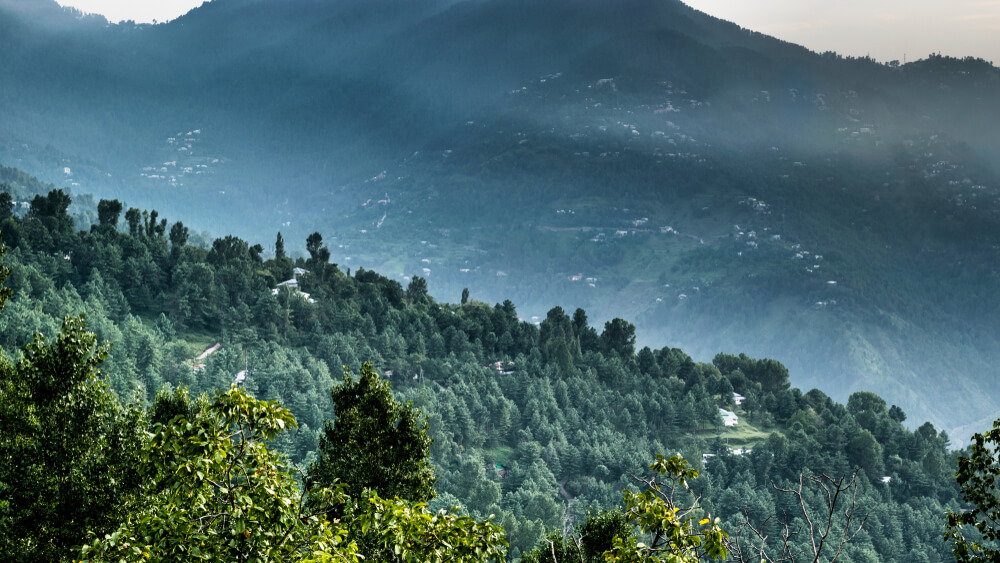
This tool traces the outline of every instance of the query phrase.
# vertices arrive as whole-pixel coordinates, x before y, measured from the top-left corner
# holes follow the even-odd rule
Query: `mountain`
[[[590,326],[586,310],[551,309],[539,326],[520,320],[514,302],[488,304],[463,293],[460,305],[435,300],[419,278],[406,285],[362,267],[350,274],[329,262],[330,248],[311,236],[309,258],[292,259],[281,251],[265,260],[261,247],[229,235],[201,241],[179,221],[129,208],[125,225],[115,228],[123,206],[107,201],[98,204],[98,225],[84,214],[94,205],[80,202],[16,169],[0,168],[0,182],[12,190],[0,194],[4,289],[0,319],[0,405],[4,422],[0,427],[0,489],[3,493],[0,559],[57,561],[95,552],[73,549],[92,537],[129,538],[131,548],[149,534],[114,533],[124,523],[150,521],[144,516],[128,517],[129,507],[171,515],[193,508],[175,500],[200,496],[165,492],[156,474],[176,483],[176,472],[152,469],[161,452],[178,449],[179,461],[196,463],[225,446],[234,423],[249,434],[274,423],[233,419],[232,412],[283,412],[284,429],[265,448],[308,470],[304,482],[327,483],[339,474],[350,488],[366,483],[411,502],[432,496],[422,517],[460,505],[464,514],[502,526],[509,561],[547,561],[568,529],[587,530],[598,512],[623,506],[623,494],[662,452],[680,452],[701,475],[674,498],[694,500],[736,541],[748,522],[758,530],[771,518],[793,530],[827,514],[827,526],[845,527],[855,510],[871,515],[853,540],[826,545],[841,561],[947,561],[952,543],[941,541],[945,511],[967,509],[955,477],[963,451],[952,450],[948,434],[928,422],[903,425],[909,415],[872,392],[853,393],[844,405],[815,389],[805,392],[790,385],[788,369],[776,360],[720,353],[709,363],[696,362],[679,348],[635,349],[636,327],[621,317],[602,327]],[[254,486],[257,521],[282,521],[268,505],[292,509],[301,490],[289,487]],[[152,560],[177,560],[171,548],[187,540],[161,541],[175,530],[165,525],[156,544],[142,547]],[[161,437],[191,426],[192,439],[209,450],[164,447]],[[464,536],[448,533],[448,560],[468,560]],[[781,543],[797,552],[809,552],[809,536],[798,534]],[[827,506],[821,483],[835,487],[836,510]],[[190,473],[187,478],[216,488],[217,480]],[[380,519],[364,529],[378,536],[386,524]],[[379,455],[344,457],[361,446]],[[232,463],[200,465],[226,473]],[[371,553],[366,560],[397,561],[394,557]],[[240,548],[242,535],[218,545]],[[804,498],[788,492],[805,482]],[[250,468],[239,475],[275,475]],[[221,552],[210,560],[230,560],[236,556]],[[210,517],[216,508],[194,508]],[[559,560],[580,561],[579,552]],[[237,457],[248,448],[229,448]]]
[[[279,229],[290,242],[321,231],[340,267],[374,267],[401,280],[424,276],[435,295],[458,295],[462,288],[487,301],[516,300],[525,318],[543,318],[551,306],[584,307],[600,322],[619,315],[636,320],[645,344],[680,346],[701,361],[728,350],[782,359],[800,387],[819,387],[839,401],[857,389],[869,389],[961,438],[997,414],[1000,300],[995,291],[1000,233],[1000,131],[982,125],[1000,120],[1000,70],[983,61],[936,56],[900,66],[815,52],[732,25],[670,0],[417,1],[215,0],[166,25],[116,25],[60,9],[53,3],[0,0],[1,73],[0,162],[26,169],[46,181],[188,219],[194,228],[270,242]]]

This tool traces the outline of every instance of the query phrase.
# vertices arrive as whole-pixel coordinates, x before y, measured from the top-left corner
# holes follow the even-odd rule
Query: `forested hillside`
[[[800,474],[846,476],[860,466],[857,509],[869,519],[839,561],[948,561],[950,548],[941,540],[945,508],[960,509],[948,435],[926,422],[913,431],[904,426],[905,412],[869,392],[855,392],[844,406],[816,389],[806,393],[790,387],[788,370],[776,360],[721,353],[710,363],[698,363],[678,348],[636,348],[635,326],[620,318],[592,328],[583,308],[570,312],[555,306],[537,325],[520,319],[514,303],[487,304],[466,292],[452,305],[429,296],[425,279],[414,277],[406,287],[375,272],[331,263],[331,252],[318,232],[305,241],[308,257],[291,260],[278,233],[273,256],[265,260],[262,247],[229,235],[196,245],[185,225],[106,199],[96,204],[96,224],[79,231],[69,213],[71,198],[56,190],[32,197],[30,208],[12,208],[13,197],[0,199],[0,221],[12,294],[0,318],[0,341],[6,358],[36,358],[40,352],[19,352],[37,332],[54,342],[64,316],[86,314],[86,328],[112,344],[100,371],[122,405],[152,406],[157,392],[186,388],[191,397],[229,389],[234,383],[258,399],[281,402],[296,419],[299,427],[264,437],[294,463],[314,463],[325,420],[337,420],[330,394],[345,364],[356,381],[361,363],[368,362],[390,383],[397,399],[418,406],[431,438],[430,461],[437,478],[431,510],[459,504],[476,520],[492,515],[505,531],[511,561],[529,553],[549,531],[568,531],[587,520],[588,510],[620,507],[623,489],[638,490],[632,475],[643,475],[655,454],[681,452],[702,474],[689,485],[723,529],[736,530],[745,516],[758,527],[798,513],[794,499],[771,486],[790,488]],[[821,511],[821,498],[810,493],[806,504]],[[723,422],[735,414],[735,427]]]
[[[799,387],[820,386],[839,402],[866,388],[963,440],[1000,412],[997,367],[1000,302],[995,291],[1000,244],[1000,135],[987,124],[1000,119],[1000,70],[983,60],[938,52],[905,64],[819,53],[711,17],[674,0],[213,0],[164,25],[113,24],[59,7],[53,0],[0,0],[0,111],[0,159],[59,186],[183,218],[191,230],[261,242],[265,257],[274,256],[273,233],[284,232],[289,256],[305,253],[305,238],[319,230],[342,269],[370,268],[404,285],[419,274],[434,294],[456,299],[464,287],[485,302],[515,301],[524,319],[541,320],[552,306],[586,309],[597,326],[618,316],[636,324],[639,344],[678,346],[703,363],[724,349],[783,359]]]

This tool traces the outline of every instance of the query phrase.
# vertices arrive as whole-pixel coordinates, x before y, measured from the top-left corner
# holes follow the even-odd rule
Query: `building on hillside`
[[[489,366],[497,371],[500,375],[510,375],[515,373],[514,366],[514,362],[509,361],[504,364],[504,362],[498,361]]]
[[[736,414],[732,412],[725,409],[720,408],[720,414],[723,420],[724,427],[733,427],[737,426],[738,422],[738,418]]]
[[[741,406],[742,404],[745,399],[745,397],[740,394],[734,392],[732,396],[733,402],[736,406]]]
[[[311,303],[316,303],[316,301],[310,297],[309,293],[302,292],[299,288],[299,283],[297,278],[293,278],[279,283],[277,287],[271,290],[272,295],[278,295],[282,286],[288,287],[292,294],[300,297]]]

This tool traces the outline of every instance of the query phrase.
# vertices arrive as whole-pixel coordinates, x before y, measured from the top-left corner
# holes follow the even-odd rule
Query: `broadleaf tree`
[[[947,527],[944,538],[951,541],[954,555],[958,563],[977,562],[1000,562],[1000,495],[998,489],[1000,478],[1000,418],[994,422],[992,429],[974,435],[968,450],[968,456],[960,456],[955,476],[964,500],[968,505],[968,509],[957,512],[949,511],[946,516]]]
[[[326,517],[326,513],[346,499],[341,489],[317,488],[301,493],[292,470],[281,455],[269,450],[267,443],[296,423],[289,411],[276,403],[257,400],[234,385],[189,417],[179,416],[161,427],[145,446],[140,471],[148,484],[147,501],[113,532],[81,548],[81,563],[130,560],[169,561],[357,561],[356,546],[347,538],[347,529]]]
[[[612,548],[605,553],[605,561],[627,563],[650,563],[659,562],[682,563],[695,563],[704,559],[724,559],[727,555],[726,543],[728,536],[719,526],[719,518],[698,517],[703,511],[696,500],[686,507],[678,504],[681,495],[687,492],[687,481],[698,477],[698,471],[690,467],[687,461],[678,455],[667,458],[657,453],[656,459],[650,466],[656,475],[649,478],[637,478],[645,487],[641,492],[624,491],[625,513],[638,532],[624,537],[618,536],[614,538]]]

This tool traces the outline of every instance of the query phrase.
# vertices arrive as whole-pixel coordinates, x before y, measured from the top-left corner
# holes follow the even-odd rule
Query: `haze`
[[[687,0],[689,5],[725,20],[802,45],[819,52],[831,50],[849,56],[870,56],[880,61],[913,60],[935,53],[959,57],[972,56],[995,62],[1000,61],[1000,43],[994,40],[1000,29],[1000,0],[885,0],[875,3],[864,0],[847,0],[837,3],[814,0],[759,0],[751,3],[743,0]],[[61,4],[75,7],[85,12],[101,14],[111,21],[164,22],[178,17],[201,4],[203,0],[157,0],[153,2],[135,2],[131,0],[63,0]]]
[[[58,0],[61,5],[74,7],[84,12],[100,14],[112,22],[131,20],[142,23],[163,22],[175,19],[202,4],[204,0],[159,0],[139,2],[132,0]]]
[[[797,47],[746,33],[671,0],[479,0],[439,14],[443,1],[367,2],[360,0],[213,0],[252,9],[197,10],[158,33],[100,33],[83,24],[73,42],[39,42],[49,30],[20,20],[10,27],[12,56],[4,57],[6,114],[0,146],[8,161],[43,175],[43,180],[182,222],[206,240],[229,233],[266,247],[280,229],[288,253],[302,252],[307,237],[320,232],[343,269],[385,272],[404,287],[419,275],[436,299],[456,299],[467,287],[474,300],[495,304],[510,298],[524,320],[541,323],[553,306],[586,309],[593,327],[617,317],[635,320],[638,345],[677,347],[701,360],[723,351],[780,359],[802,387],[818,386],[842,401],[858,389],[874,391],[910,414],[963,438],[1000,416],[995,358],[1000,357],[1000,296],[994,289],[1000,223],[1000,132],[983,124],[1000,122],[998,69],[942,56],[896,71],[886,66],[814,56]],[[869,51],[859,31],[845,47],[810,43],[812,48],[862,55]],[[4,1],[0,5],[26,8],[40,0]],[[775,23],[811,13],[790,8]],[[878,27],[873,17],[855,16],[859,26]],[[847,4],[840,10],[862,14],[862,6]]]
[[[882,0],[878,2],[863,0],[850,0],[834,3],[817,0],[757,0],[751,3],[740,0],[686,0],[690,6],[720,18],[734,22],[744,27],[802,45],[819,52],[832,51],[851,56],[870,56],[880,61],[912,61],[936,53],[957,57],[972,56],[1000,63],[1000,44],[996,40],[1000,27],[1000,0]]]

